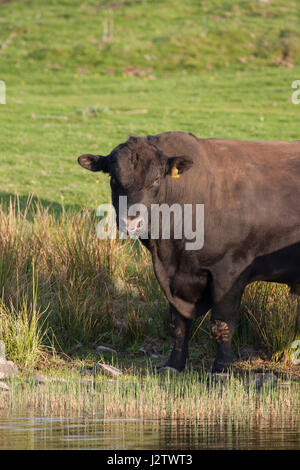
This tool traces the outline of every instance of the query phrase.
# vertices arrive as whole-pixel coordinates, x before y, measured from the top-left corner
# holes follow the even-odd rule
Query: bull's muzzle
[[[125,223],[127,233],[131,236],[135,236],[137,237],[141,235],[144,231],[145,227],[145,222],[143,218],[144,217],[139,216],[135,218],[128,218]]]

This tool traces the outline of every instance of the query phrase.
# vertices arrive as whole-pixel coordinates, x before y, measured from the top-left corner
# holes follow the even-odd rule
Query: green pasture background
[[[109,201],[108,177],[85,172],[77,165],[77,156],[83,153],[107,153],[130,134],[143,135],[171,130],[190,131],[201,137],[221,137],[239,139],[264,140],[275,139],[288,140],[299,139],[299,106],[292,104],[292,82],[300,77],[300,36],[299,3],[295,0],[272,0],[265,2],[254,0],[153,1],[133,0],[118,1],[40,0],[1,0],[0,5],[0,80],[6,81],[7,105],[0,105],[0,197],[4,200],[17,193],[26,199],[31,192],[45,204],[95,208],[100,203]]]

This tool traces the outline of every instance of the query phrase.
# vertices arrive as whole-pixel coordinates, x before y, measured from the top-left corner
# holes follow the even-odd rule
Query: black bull
[[[174,333],[175,344],[166,366],[180,370],[184,368],[188,354],[189,331],[192,320],[211,309],[211,332],[219,347],[213,369],[217,372],[226,370],[232,362],[231,340],[238,321],[239,308],[243,292],[247,284],[259,280],[288,284],[295,293],[300,294],[300,141],[290,142],[273,141],[267,142],[255,142],[218,139],[201,139],[185,132],[167,132],[145,138],[133,137],[117,147],[107,156],[82,155],[78,161],[83,167],[93,171],[102,171],[110,174],[113,204],[118,213],[119,195],[127,196],[129,209],[133,203],[142,203],[148,208],[153,204],[204,204],[205,215],[204,234],[204,246],[197,250],[185,250],[185,239],[155,239],[141,240],[151,252],[155,274],[170,304],[171,324]],[[125,222],[129,228],[133,218],[128,217]],[[133,226],[137,232],[138,223]]]

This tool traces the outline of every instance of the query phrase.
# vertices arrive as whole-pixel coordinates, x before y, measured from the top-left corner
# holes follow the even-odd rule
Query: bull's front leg
[[[232,339],[236,326],[234,323],[230,323],[219,319],[213,320],[212,318],[211,325],[211,333],[212,337],[216,340],[217,344],[217,354],[214,363],[212,372],[215,373],[227,372],[232,364],[233,360],[232,347]]]
[[[233,360],[232,347],[232,338],[238,324],[240,303],[243,290],[242,286],[238,286],[230,292],[224,299],[213,307],[211,318],[211,334],[217,343],[217,354],[214,363],[212,372],[214,373],[227,372],[232,364]]]
[[[182,371],[185,367],[188,356],[188,350],[189,334],[192,320],[187,319],[180,314],[174,307],[170,305],[171,328],[175,340],[173,349],[169,358],[167,362],[160,370],[164,370],[168,368],[174,369],[178,371]]]

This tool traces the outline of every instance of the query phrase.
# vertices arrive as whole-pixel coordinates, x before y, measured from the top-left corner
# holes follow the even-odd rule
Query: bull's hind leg
[[[190,328],[192,321],[182,316],[174,307],[170,305],[171,326],[173,335],[175,340],[173,349],[169,358],[169,359],[162,369],[169,368],[175,369],[178,371],[182,371],[186,365],[186,361],[188,357],[188,348],[189,336]]]

